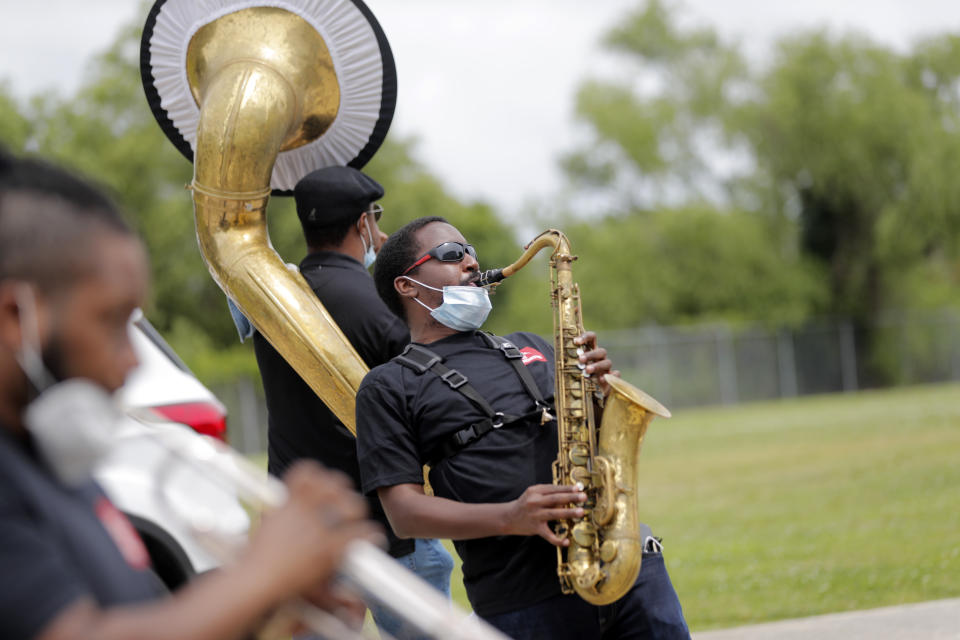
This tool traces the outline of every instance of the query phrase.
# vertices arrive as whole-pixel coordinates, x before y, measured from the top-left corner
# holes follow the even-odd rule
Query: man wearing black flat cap
[[[408,328],[382,303],[368,270],[387,236],[377,226],[383,209],[376,201],[385,195],[382,186],[358,170],[347,167],[330,167],[317,170],[302,178],[293,191],[309,254],[299,264],[301,274],[369,368],[382,364],[401,352],[409,341]],[[359,473],[355,438],[261,334],[254,333],[255,351],[265,390],[268,412],[268,466],[271,474],[280,475],[298,458],[311,458],[348,474],[359,487]],[[437,540],[398,539],[393,533],[377,497],[369,496],[372,518],[382,523],[388,534],[391,555],[449,596],[449,581],[454,561]],[[399,638],[412,637],[385,611],[373,610],[374,618],[382,629]]]

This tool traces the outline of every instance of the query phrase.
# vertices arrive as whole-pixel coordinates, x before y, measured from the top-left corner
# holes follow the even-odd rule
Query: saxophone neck
[[[525,251],[515,262],[504,268],[492,269],[482,272],[477,280],[477,286],[486,287],[493,293],[494,289],[501,281],[517,272],[522,268],[538,253],[546,247],[552,247],[555,264],[562,269],[569,270],[569,264],[575,257],[570,255],[570,247],[568,239],[561,231],[554,229],[548,229],[539,235],[525,246]]]
[[[500,270],[492,270],[484,273],[483,275],[491,274],[496,271],[501,272],[496,279],[490,282],[496,282],[512,275],[523,267],[538,253],[544,248],[551,247],[554,255],[569,255],[570,247],[568,239],[561,231],[554,229],[547,229],[525,246],[524,252],[515,262]]]

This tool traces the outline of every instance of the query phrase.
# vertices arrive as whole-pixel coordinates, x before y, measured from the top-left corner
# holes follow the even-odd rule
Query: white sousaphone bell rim
[[[396,100],[396,71],[389,45],[377,21],[361,0],[157,0],[147,21],[141,44],[141,73],[148,101],[162,129],[182,153],[192,161],[200,112],[190,90],[186,66],[187,49],[191,39],[201,27],[225,15],[253,7],[276,7],[298,15],[316,29],[328,47],[340,88],[340,105],[336,118],[324,134],[309,143],[278,154],[270,185],[275,193],[289,193],[303,176],[317,168],[348,165],[360,169],[380,146],[391,123]]]

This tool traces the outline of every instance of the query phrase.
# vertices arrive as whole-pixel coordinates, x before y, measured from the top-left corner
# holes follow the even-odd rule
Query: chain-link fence
[[[795,330],[733,329],[723,325],[704,327],[649,327],[602,335],[603,343],[623,377],[644,389],[669,406],[675,407],[737,403],[819,393],[850,391],[886,386],[960,380],[960,314],[947,311],[933,314],[892,314],[860,328],[847,321],[819,322]]]
[[[794,330],[736,329],[727,326],[649,327],[601,334],[601,341],[624,378],[646,391],[671,408],[738,403],[820,393],[851,391],[886,386],[960,380],[960,314],[952,310],[925,314],[891,314],[859,328],[847,321],[823,321]],[[231,444],[246,453],[266,450],[266,414],[260,382],[242,379],[233,384],[213,389],[228,407]]]

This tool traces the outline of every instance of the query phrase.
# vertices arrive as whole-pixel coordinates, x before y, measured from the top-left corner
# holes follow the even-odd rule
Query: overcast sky
[[[641,3],[633,0],[366,0],[389,38],[398,66],[399,99],[392,133],[420,138],[419,155],[460,197],[488,199],[507,212],[518,212],[524,202],[549,196],[560,185],[555,157],[577,140],[572,114],[574,90],[585,76],[608,72],[616,63],[598,49],[598,40],[620,17]],[[38,2],[0,1],[0,74],[21,97],[42,89],[57,88],[67,95],[80,83],[86,61],[113,41],[121,24],[142,23],[146,14],[138,0],[42,0]],[[902,49],[920,36],[950,30],[960,33],[960,2],[953,0],[806,0],[802,3],[749,0],[687,0],[681,5],[683,21],[715,26],[726,37],[739,39],[747,52],[759,59],[773,38],[788,31],[825,25],[838,31],[855,29]]]

